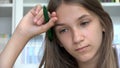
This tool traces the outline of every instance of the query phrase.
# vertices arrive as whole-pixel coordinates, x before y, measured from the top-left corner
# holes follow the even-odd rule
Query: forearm
[[[26,44],[28,42],[29,38],[24,36],[25,35],[20,34],[20,32],[15,32],[12,36],[8,43],[7,44],[5,48],[1,54],[0,57],[0,68],[12,68],[15,62],[15,61],[22,50]],[[26,34],[26,36],[27,36],[27,35]]]

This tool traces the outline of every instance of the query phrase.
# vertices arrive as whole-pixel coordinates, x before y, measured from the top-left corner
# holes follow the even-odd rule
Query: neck
[[[84,62],[80,64],[79,67],[80,68],[96,68],[96,64],[98,63],[91,63],[93,62],[88,63]]]

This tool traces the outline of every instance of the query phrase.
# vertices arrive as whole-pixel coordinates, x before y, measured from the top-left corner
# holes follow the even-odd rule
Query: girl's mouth
[[[89,46],[88,44],[87,46],[85,46],[75,49],[75,51],[83,52],[87,50]]]

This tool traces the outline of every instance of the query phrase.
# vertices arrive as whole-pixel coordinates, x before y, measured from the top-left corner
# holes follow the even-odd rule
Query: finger
[[[33,16],[36,16],[42,8],[40,5],[37,5],[33,8],[32,8],[30,12],[31,12]]]
[[[57,17],[57,16],[56,12],[52,12],[51,17]]]
[[[55,22],[57,21],[57,17],[54,17],[50,19],[49,22],[40,27],[41,31],[42,29],[44,33],[45,32],[53,26],[54,26]]]
[[[36,6],[36,14],[38,14],[42,8],[42,6],[40,4]]]
[[[34,22],[36,22],[42,17],[43,13],[43,9],[41,9],[39,13],[38,13],[34,19]]]
[[[36,12],[35,8],[37,7],[35,7],[30,10],[30,11],[33,16],[36,16],[37,15]]]
[[[44,16],[42,14],[42,17],[37,21],[37,25],[39,25],[39,26],[43,24],[44,22]]]

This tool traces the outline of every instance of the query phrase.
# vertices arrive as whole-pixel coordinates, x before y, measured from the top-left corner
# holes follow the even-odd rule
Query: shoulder
[[[115,50],[115,54],[116,54],[119,67],[120,67],[120,44],[118,45],[114,45],[113,48]]]
[[[113,45],[113,47],[118,57],[120,57],[120,45]]]

